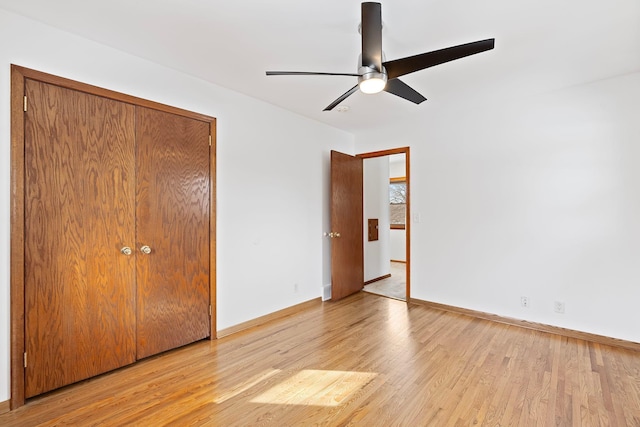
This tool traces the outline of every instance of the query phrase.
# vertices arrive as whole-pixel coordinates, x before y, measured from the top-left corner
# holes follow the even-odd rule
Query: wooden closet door
[[[135,254],[128,256],[121,253],[121,247],[133,245],[135,235],[134,222],[135,198],[134,126],[135,110],[131,105],[27,79],[26,90],[28,105],[25,121],[25,348],[27,355],[27,366],[25,372],[25,396],[29,397],[135,362]]]
[[[137,179],[136,223],[138,248],[137,281],[137,356],[142,358],[205,338],[210,335],[209,301],[210,171],[209,123],[147,108],[136,107]],[[142,246],[147,246],[151,252],[143,255]]]

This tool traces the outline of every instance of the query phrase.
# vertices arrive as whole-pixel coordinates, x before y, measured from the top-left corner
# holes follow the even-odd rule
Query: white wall
[[[388,156],[389,162],[389,178],[402,178],[406,177],[406,169],[405,154],[397,154]]]
[[[400,229],[390,229],[389,232],[390,243],[389,244],[390,260],[395,261],[406,261],[406,230]]]
[[[364,282],[381,277],[390,273],[389,230],[390,226],[389,201],[389,163],[387,156],[363,159],[363,178],[364,188],[363,192],[364,212]],[[370,219],[378,219],[379,235],[378,241],[368,241],[368,220]]]
[[[330,148],[352,154],[354,138],[350,135],[220,87],[4,11],[0,10],[0,155],[0,402],[9,400],[9,328],[10,168],[10,63],[16,64],[216,117],[218,121],[217,145],[217,250],[218,328],[222,329],[319,296],[329,270],[322,234],[323,229],[328,229],[328,161]]]
[[[639,342],[640,334],[637,303],[640,299],[640,149],[640,72],[518,100],[502,101],[475,110],[426,108],[416,123],[399,123],[356,135],[357,152],[385,149],[389,140],[411,147],[411,192],[412,214],[420,214],[420,223],[412,223],[412,297],[522,319]],[[554,313],[552,303],[557,300],[565,302],[565,314]],[[520,296],[529,296],[530,308],[520,307]]]

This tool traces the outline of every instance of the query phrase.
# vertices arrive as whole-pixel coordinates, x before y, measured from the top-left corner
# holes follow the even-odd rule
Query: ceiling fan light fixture
[[[386,81],[380,78],[373,78],[365,80],[359,83],[360,90],[364,93],[369,94],[373,94],[378,93],[382,91],[386,85]]]
[[[363,66],[360,70],[360,75],[358,79],[359,83],[359,87],[362,92],[368,94],[374,94],[383,91],[386,85],[387,80],[387,76],[386,72],[379,72],[372,68]]]

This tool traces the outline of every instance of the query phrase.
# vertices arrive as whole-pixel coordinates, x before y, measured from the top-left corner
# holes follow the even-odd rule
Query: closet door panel
[[[137,166],[137,183],[136,222],[138,249],[137,278],[137,356],[142,358],[205,338],[210,335],[209,301],[210,171],[209,123],[138,106],[136,110]],[[143,245],[148,247],[149,254],[142,253]]]
[[[36,81],[26,80],[28,110],[25,114],[25,345],[28,363],[25,372],[25,396],[29,397],[135,362],[135,255],[127,256],[121,253],[121,247],[133,244],[135,236],[134,222],[135,200],[134,124],[135,110],[131,105]]]

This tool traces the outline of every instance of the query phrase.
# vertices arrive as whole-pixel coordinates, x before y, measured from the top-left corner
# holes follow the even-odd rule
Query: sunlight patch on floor
[[[219,404],[224,402],[229,399],[233,398],[248,390],[252,388],[256,385],[281,372],[281,370],[277,369],[270,369],[250,378],[232,389],[217,396],[213,403]]]
[[[376,373],[359,372],[315,370],[303,370],[251,400],[254,403],[278,404],[283,405],[328,406],[338,406],[354,393],[361,389],[376,377]]]

